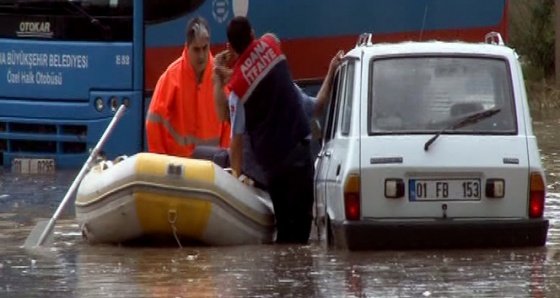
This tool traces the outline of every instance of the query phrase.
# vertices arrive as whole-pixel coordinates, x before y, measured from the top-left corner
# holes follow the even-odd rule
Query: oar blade
[[[34,227],[26,239],[24,245],[24,249],[30,249],[34,248],[38,246],[42,234],[47,228],[49,220],[44,220],[38,222]],[[41,245],[48,246],[52,246],[54,238],[54,234],[52,231],[48,231],[45,239]]]
[[[79,185],[93,163],[99,152],[113,131],[117,123],[124,113],[127,105],[122,104],[113,117],[113,118],[104,132],[88,158],[70,187],[62,201],[57,208],[51,219],[44,222],[40,222],[34,227],[24,244],[24,248],[36,248],[40,246],[48,246],[53,244],[53,232],[55,223],[64,208],[78,188]],[[45,239],[41,238],[44,232],[45,234]]]

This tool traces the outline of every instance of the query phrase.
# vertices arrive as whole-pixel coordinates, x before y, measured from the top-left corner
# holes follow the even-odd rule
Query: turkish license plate
[[[482,191],[482,188],[480,179],[409,179],[409,201],[427,201],[450,200],[480,200]]]
[[[33,158],[13,158],[11,168],[13,173],[20,174],[54,174],[56,167],[55,160],[46,158],[39,159]]]

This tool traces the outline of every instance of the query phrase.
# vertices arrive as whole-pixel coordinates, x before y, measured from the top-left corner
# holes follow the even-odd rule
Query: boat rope
[[[177,218],[177,214],[176,210],[172,209],[168,210],[168,221],[170,224],[172,229],[173,235],[179,246],[179,248],[183,248],[177,234],[177,229],[175,223]]]
[[[81,227],[81,231],[82,239],[86,241],[89,241],[90,239],[89,234],[90,234],[86,224],[83,224]]]

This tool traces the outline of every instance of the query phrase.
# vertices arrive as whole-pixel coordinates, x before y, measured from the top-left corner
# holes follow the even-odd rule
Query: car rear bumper
[[[379,221],[371,220],[335,222],[331,222],[333,240],[337,246],[353,250],[371,249],[414,248],[457,248],[490,247],[539,246],[544,246],[546,242],[549,223],[548,219],[513,219],[511,220],[441,220],[419,221]]]

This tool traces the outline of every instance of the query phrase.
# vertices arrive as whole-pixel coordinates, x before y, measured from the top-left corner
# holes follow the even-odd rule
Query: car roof
[[[489,44],[484,42],[476,43],[472,43],[457,41],[453,42],[433,41],[424,41],[422,42],[408,41],[396,43],[388,43],[366,44],[358,45],[346,55],[358,58],[364,53],[366,56],[387,55],[404,55],[408,54],[412,55],[433,54],[459,54],[482,55],[498,56],[516,59],[516,55],[514,50],[504,45],[494,44]]]

